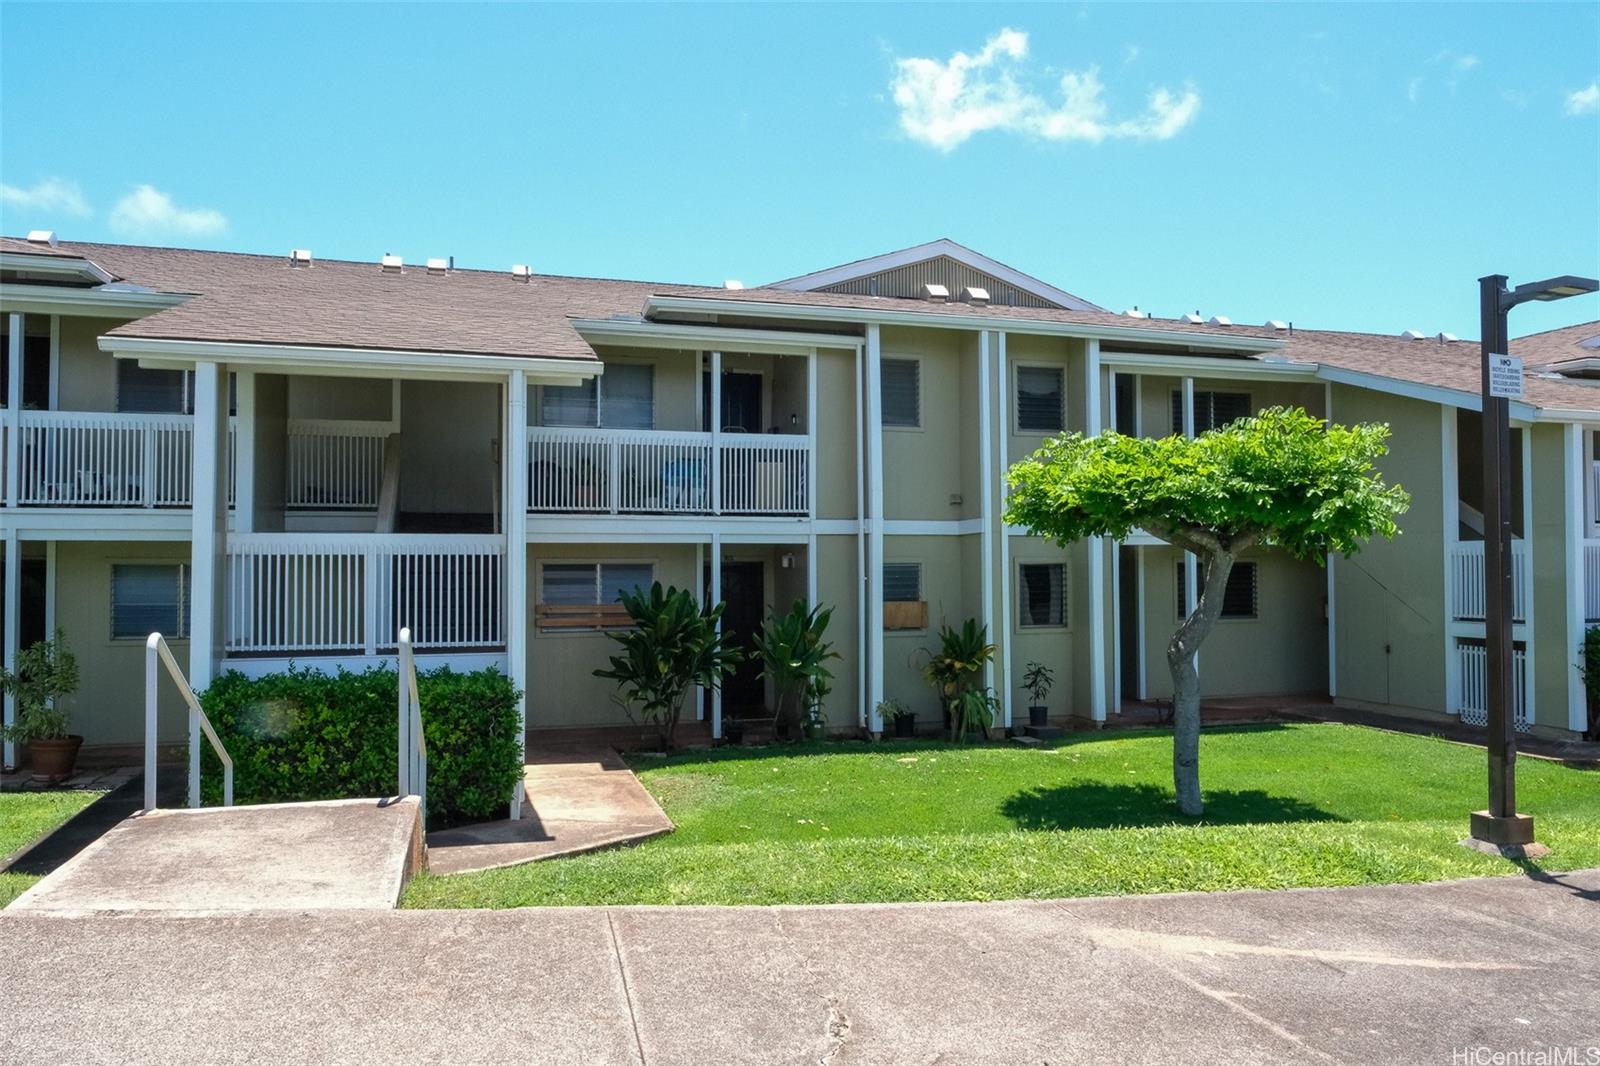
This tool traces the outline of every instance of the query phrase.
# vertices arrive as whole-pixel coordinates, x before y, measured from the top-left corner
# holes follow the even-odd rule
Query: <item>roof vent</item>
[[[26,239],[28,243],[41,244],[56,248],[58,241],[55,232],[50,230],[33,230],[28,233]]]
[[[426,262],[426,266],[428,274],[443,274],[447,272],[449,265],[448,260],[441,258],[429,258]]]
[[[1408,329],[1401,332],[1400,339],[1407,340],[1416,340],[1423,339],[1424,335],[1422,332],[1412,329]]]
[[[745,287],[742,281],[735,279],[726,279],[723,283],[724,290],[743,290]]]
[[[1218,315],[1214,315],[1209,319],[1207,324],[1216,327],[1230,327],[1233,323],[1230,317]]]
[[[925,283],[922,287],[922,295],[925,300],[936,303],[944,303],[949,301],[949,291],[943,284]]]
[[[1197,310],[1196,312],[1186,314],[1182,316],[1182,321],[1195,325],[1203,324],[1204,320]]]
[[[1442,331],[1436,335],[1436,339],[1442,344],[1454,343],[1458,341],[1458,337],[1451,333]]]
[[[385,253],[380,260],[380,264],[383,271],[387,273],[400,273],[403,269],[403,260],[401,256]]]
[[[291,267],[310,267],[313,261],[310,249],[293,249],[290,254],[289,259]]]
[[[526,283],[530,280],[532,275],[530,266],[524,264],[514,264],[511,271],[513,278],[520,280]]]
[[[962,289],[962,301],[977,306],[987,306],[990,302],[990,295],[985,288],[969,286]]]
[[[1286,331],[1288,328],[1288,323],[1283,320],[1269,320],[1263,325],[1275,331]]]
[[[1150,318],[1150,312],[1142,311],[1136,306],[1123,312],[1123,316],[1138,319],[1146,319]]]

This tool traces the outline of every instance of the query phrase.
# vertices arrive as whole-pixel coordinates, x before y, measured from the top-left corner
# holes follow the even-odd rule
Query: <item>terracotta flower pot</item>
[[[83,736],[73,735],[64,738],[32,741],[29,745],[31,764],[31,776],[34,781],[56,784],[72,776],[78,752],[83,742]]]

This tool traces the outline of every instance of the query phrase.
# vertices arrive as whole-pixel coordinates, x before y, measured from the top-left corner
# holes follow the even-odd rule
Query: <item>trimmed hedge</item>
[[[342,670],[332,675],[308,667],[252,679],[232,670],[213,682],[200,697],[203,708],[234,762],[236,803],[265,803],[392,795],[397,790],[397,672],[375,666],[358,674]],[[465,674],[443,667],[418,674],[418,688],[428,755],[428,815],[430,828],[494,819],[507,815],[510,792],[523,770],[524,742],[518,734],[517,691],[508,678],[493,668]],[[208,744],[202,741],[202,796],[207,805],[221,802],[222,766]]]

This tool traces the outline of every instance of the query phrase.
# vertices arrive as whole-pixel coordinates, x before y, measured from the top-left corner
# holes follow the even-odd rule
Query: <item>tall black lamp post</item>
[[[1506,289],[1506,275],[1491,275],[1480,279],[1485,570],[1486,676],[1488,749],[1488,809],[1471,813],[1471,841],[1513,854],[1523,854],[1534,841],[1533,816],[1517,812],[1515,788],[1516,746],[1512,710],[1514,677],[1512,627],[1513,582],[1511,536],[1509,401],[1522,395],[1522,364],[1510,357],[1506,317],[1511,308],[1529,301],[1550,301],[1597,291],[1600,285],[1595,279],[1565,276],[1522,285],[1513,290]]]

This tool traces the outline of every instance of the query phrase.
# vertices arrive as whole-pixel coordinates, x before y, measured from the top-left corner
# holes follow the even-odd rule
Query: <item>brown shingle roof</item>
[[[1591,321],[1526,336],[1512,341],[1512,354],[1522,357],[1528,366],[1545,366],[1582,358],[1600,358],[1600,321]]]

